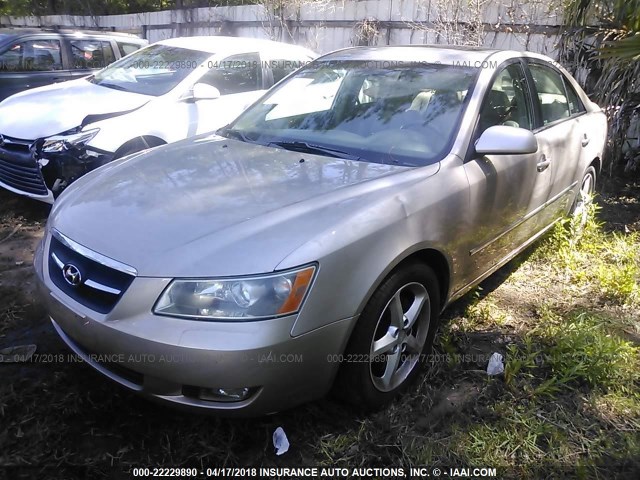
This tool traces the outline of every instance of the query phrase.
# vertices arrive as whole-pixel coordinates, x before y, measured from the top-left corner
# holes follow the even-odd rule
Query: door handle
[[[589,144],[590,140],[589,136],[588,136],[586,132],[585,134],[584,132],[582,141],[581,143],[583,147],[585,147]]]
[[[537,172],[541,172],[545,170],[550,166],[551,160],[546,158],[546,157],[547,156],[543,155],[542,156],[537,164]]]

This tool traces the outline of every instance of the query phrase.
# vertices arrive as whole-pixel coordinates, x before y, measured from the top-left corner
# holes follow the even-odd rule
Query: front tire
[[[142,137],[140,137],[135,139],[128,142],[119,148],[114,155],[114,159],[118,159],[131,154],[135,153],[158,146],[165,144],[162,140],[156,139],[149,139]]]
[[[385,405],[412,383],[419,372],[425,355],[430,349],[437,329],[440,305],[439,286],[436,275],[430,267],[421,263],[399,267],[388,276],[375,292],[363,310],[347,347],[336,384],[336,393],[348,402],[366,409],[377,409]]]

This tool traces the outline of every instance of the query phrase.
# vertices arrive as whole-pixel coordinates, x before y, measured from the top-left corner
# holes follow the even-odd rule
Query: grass
[[[547,345],[545,352],[547,357],[546,362],[550,367],[555,378],[568,382],[579,384],[583,383],[591,388],[614,389],[626,389],[633,385],[639,373],[638,355],[640,350],[630,342],[620,337],[608,325],[615,322],[598,316],[582,313],[566,319],[561,318],[544,326],[541,333]]]
[[[466,337],[492,332],[497,340],[508,338],[503,342],[493,342],[492,347],[506,356],[504,377],[484,380],[495,389],[490,403],[476,402],[476,411],[458,413],[448,428],[451,435],[440,451],[428,446],[428,459],[445,458],[472,465],[505,465],[513,475],[529,478],[563,475],[581,478],[626,476],[628,468],[637,473],[640,454],[640,352],[637,333],[640,329],[638,313],[638,282],[640,278],[640,245],[637,233],[607,232],[597,220],[598,206],[591,205],[585,226],[569,220],[558,223],[553,231],[496,291],[485,294],[481,288],[472,294],[461,315],[453,318],[447,328],[441,348],[449,352],[456,343],[463,349]],[[513,308],[513,293],[522,296],[519,308],[532,311],[518,317]],[[527,290],[541,293],[538,301]],[[611,465],[621,466],[618,472]]]
[[[313,465],[332,467],[387,466],[497,467],[501,478],[637,478],[640,473],[640,384],[639,380],[640,308],[638,289],[640,248],[637,233],[612,232],[595,220],[600,213],[594,206],[584,227],[566,222],[557,225],[547,237],[445,312],[432,366],[407,393],[382,412],[364,415],[330,399],[260,419],[232,420],[199,416],[155,405],[115,386],[80,363],[65,361],[67,352],[34,308],[12,288],[0,286],[5,301],[0,309],[0,346],[9,338],[20,340],[38,328],[44,332],[38,339],[39,353],[63,354],[62,361],[12,366],[0,365],[0,446],[0,478],[3,466],[23,465],[25,478],[86,478],[75,466],[91,467],[91,478],[132,478],[126,472],[131,466],[290,466]],[[270,436],[281,425],[292,444],[289,453],[276,457]],[[484,371],[491,353],[500,352],[505,358],[505,374],[489,378]],[[4,476],[19,478],[20,471],[13,468]]]
[[[567,281],[577,290],[587,291],[603,300],[624,305],[637,305],[640,300],[640,234],[636,232],[626,234],[618,232],[607,233],[600,222],[596,220],[599,208],[596,203],[591,203],[588,208],[586,225],[581,225],[574,220],[568,219],[557,224],[550,238],[535,254],[538,259],[546,258],[555,264],[559,276]]]

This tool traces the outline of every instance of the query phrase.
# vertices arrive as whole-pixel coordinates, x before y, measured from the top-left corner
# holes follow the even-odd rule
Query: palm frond
[[[631,60],[633,61],[640,60],[640,32],[634,33],[634,35],[611,42],[606,42],[600,49],[600,58],[604,59],[617,58],[624,60]]]
[[[630,128],[640,108],[640,0],[569,0],[564,15],[565,31],[560,40],[560,59],[582,85],[593,100],[604,108],[609,120],[609,139],[607,152],[609,171],[620,170],[640,172],[640,155],[633,154],[640,146],[630,144]]]

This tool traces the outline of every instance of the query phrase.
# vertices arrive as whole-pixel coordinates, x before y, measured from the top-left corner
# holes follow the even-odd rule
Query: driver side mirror
[[[183,101],[188,101],[195,102],[201,100],[214,100],[220,97],[221,95],[220,91],[215,87],[211,85],[204,83],[196,83],[189,92],[186,93],[182,98]]]
[[[475,149],[477,153],[482,155],[497,154],[510,155],[537,153],[538,147],[537,141],[532,131],[517,127],[501,125],[497,125],[488,128],[482,133],[475,145]]]

